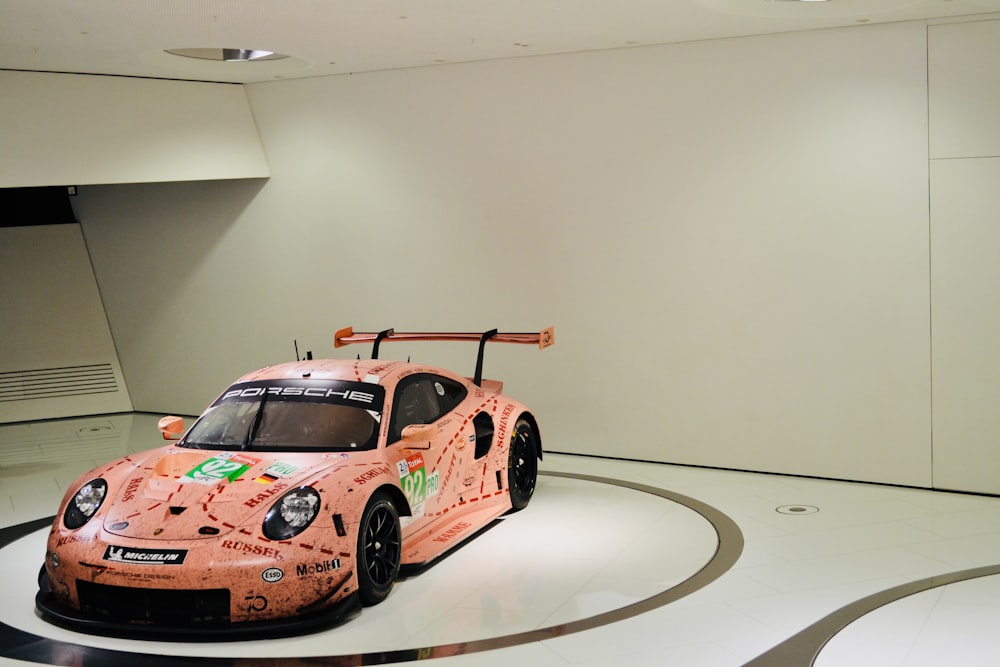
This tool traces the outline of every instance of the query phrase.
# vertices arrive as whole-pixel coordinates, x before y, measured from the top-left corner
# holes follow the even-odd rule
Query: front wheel
[[[384,600],[392,589],[399,572],[401,557],[401,531],[398,512],[385,493],[376,493],[369,501],[362,516],[358,533],[357,560],[358,586],[362,605],[369,606],[377,604]]]
[[[511,435],[508,466],[508,485],[513,510],[520,510],[527,506],[533,494],[536,483],[538,467],[538,438],[530,422],[522,417],[518,419]]]

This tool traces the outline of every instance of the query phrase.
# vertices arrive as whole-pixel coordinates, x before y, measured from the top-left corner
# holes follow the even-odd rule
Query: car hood
[[[264,512],[286,491],[315,479],[317,474],[337,466],[347,467],[353,455],[336,453],[288,453],[196,450],[177,448],[153,451],[145,458],[131,458],[134,467],[130,473],[124,473],[104,517],[104,528],[111,533],[124,537],[143,539],[169,540],[209,538],[228,533],[254,522],[262,521]]]

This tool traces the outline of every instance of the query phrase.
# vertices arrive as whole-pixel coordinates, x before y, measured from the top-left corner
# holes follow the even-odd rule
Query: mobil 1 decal
[[[400,485],[413,511],[414,517],[423,515],[425,500],[437,494],[439,489],[439,477],[437,471],[428,474],[423,458],[419,453],[396,463],[400,476]]]
[[[384,399],[384,387],[371,383],[308,379],[304,378],[294,380],[284,379],[239,383],[231,387],[218,398],[213,406],[229,403],[268,401],[286,401],[335,404],[361,408],[377,413],[381,411]]]
[[[260,462],[260,459],[240,453],[224,452],[204,461],[181,477],[181,482],[195,482],[203,484],[213,484],[225,481],[233,482],[249,469]]]

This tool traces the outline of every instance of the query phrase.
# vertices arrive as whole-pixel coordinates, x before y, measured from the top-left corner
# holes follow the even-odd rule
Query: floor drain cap
[[[816,513],[820,510],[816,507],[807,505],[787,505],[776,508],[777,513],[796,515],[794,514],[811,514]]]

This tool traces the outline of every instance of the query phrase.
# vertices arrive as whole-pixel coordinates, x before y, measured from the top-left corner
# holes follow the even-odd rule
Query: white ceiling
[[[793,0],[0,0],[0,69],[106,74],[243,83],[536,55],[633,47],[674,42],[919,19],[943,19],[1000,12],[1000,0],[831,0],[827,2],[797,2]],[[286,60],[230,63],[193,59],[167,54],[163,50],[189,48],[249,48],[276,51],[292,56]]]

